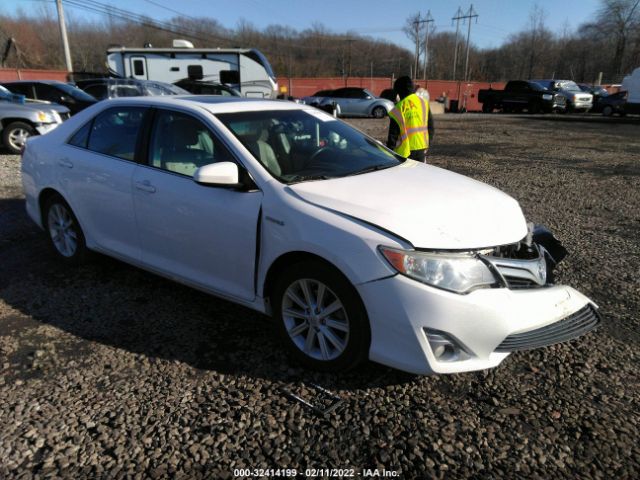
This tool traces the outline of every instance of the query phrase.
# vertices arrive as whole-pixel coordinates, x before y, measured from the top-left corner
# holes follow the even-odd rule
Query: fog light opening
[[[425,329],[425,333],[432,351],[437,361],[444,362],[449,362],[468,360],[471,356],[467,350],[458,342],[448,335],[443,332]]]

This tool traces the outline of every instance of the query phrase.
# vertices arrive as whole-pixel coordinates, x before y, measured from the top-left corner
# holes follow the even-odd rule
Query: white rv
[[[107,50],[107,62],[110,74],[115,77],[145,79],[173,83],[186,78],[210,81],[228,85],[238,90],[244,97],[277,98],[278,87],[274,72],[265,56],[259,51],[255,49],[229,48],[194,48],[193,43],[183,40],[174,40],[172,48],[144,48],[112,47]]]

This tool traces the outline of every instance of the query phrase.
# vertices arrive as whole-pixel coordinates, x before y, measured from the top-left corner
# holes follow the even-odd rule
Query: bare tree
[[[634,32],[637,37],[640,26],[640,0],[602,0],[602,4],[598,14],[598,22],[601,28],[613,35],[615,40],[614,54],[611,61],[610,73],[614,75],[624,73],[623,63],[630,35]]]

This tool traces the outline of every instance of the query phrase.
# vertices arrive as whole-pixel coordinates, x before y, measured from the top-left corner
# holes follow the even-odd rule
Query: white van
[[[110,75],[117,77],[151,80],[174,83],[182,79],[189,78],[198,80],[203,79],[231,86],[240,92],[244,97],[263,98],[277,98],[278,87],[274,72],[265,56],[259,51],[255,49],[229,48],[194,48],[193,43],[183,40],[173,40],[173,48],[146,48],[112,47],[107,50],[107,62]]]

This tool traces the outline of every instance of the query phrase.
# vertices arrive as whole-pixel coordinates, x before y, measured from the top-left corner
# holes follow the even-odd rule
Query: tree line
[[[176,37],[192,40],[197,47],[256,47],[265,53],[278,76],[309,77],[328,76],[351,77],[390,77],[414,73],[415,52],[385,40],[351,33],[337,34],[318,22],[304,31],[281,25],[273,25],[260,29],[243,19],[233,29],[222,25],[215,19],[178,16],[162,23],[146,17],[129,18],[108,10],[99,22],[68,13],[67,25],[74,72],[106,72],[106,49],[112,45],[168,47]],[[579,81],[594,82],[602,71],[603,83],[616,83],[640,64],[640,0],[601,0],[600,7],[591,20],[572,30],[568,26],[560,32],[551,31],[546,22],[549,13],[536,6],[530,13],[527,25],[520,32],[510,35],[499,48],[482,49],[473,44],[473,35],[469,47],[469,80],[502,81],[519,78],[569,78]],[[28,12],[22,10],[9,14],[0,12],[0,58],[3,67],[64,69],[64,63],[56,12],[48,5],[41,5]],[[425,39],[427,25],[430,29],[426,73],[428,79],[453,79],[453,59],[457,56],[456,79],[463,80],[466,45],[466,39],[462,34],[457,40],[454,32],[438,30],[428,23],[414,24],[417,14],[407,18],[405,31],[410,38]],[[415,77],[422,79],[425,65],[424,41],[418,41],[419,68]],[[457,44],[458,54],[454,55]]]

